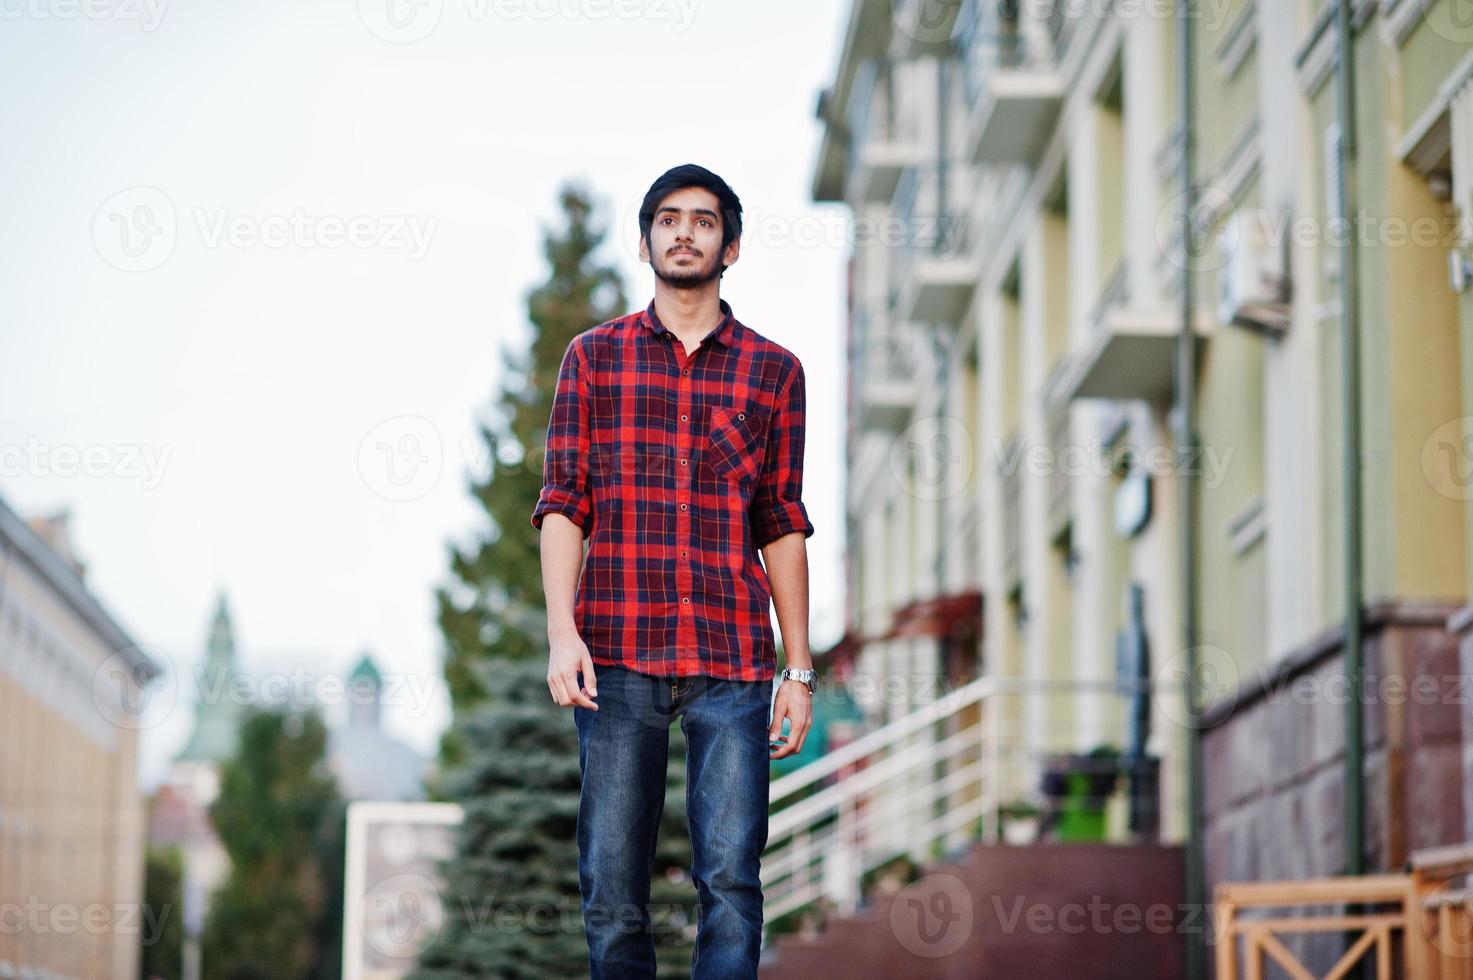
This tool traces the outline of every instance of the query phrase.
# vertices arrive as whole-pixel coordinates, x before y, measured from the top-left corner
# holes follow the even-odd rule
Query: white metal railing
[[[771,921],[825,897],[846,912],[857,907],[863,874],[902,855],[925,857],[966,847],[972,840],[1003,840],[1002,808],[1016,801],[1035,801],[1045,755],[1078,751],[1103,743],[1119,745],[1131,696],[1138,690],[1169,693],[1180,688],[1176,681],[1125,682],[1115,679],[1037,679],[991,676],[969,682],[771,783],[768,845],[761,870],[767,919]],[[1114,704],[1120,712],[1086,712],[1102,718],[1102,730],[1086,732],[1077,720],[1083,698]]]

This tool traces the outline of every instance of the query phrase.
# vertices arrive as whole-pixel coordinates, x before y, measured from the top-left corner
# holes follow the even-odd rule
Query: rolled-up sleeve
[[[543,486],[531,518],[532,525],[541,531],[544,516],[549,513],[562,513],[582,529],[586,538],[592,532],[592,497],[589,479],[591,435],[589,420],[589,380],[588,367],[579,341],[576,337],[565,352],[559,372],[548,424],[543,472]]]
[[[769,421],[766,451],[758,486],[748,512],[756,547],[761,548],[778,538],[795,531],[802,531],[805,538],[812,536],[814,529],[802,501],[803,463],[805,436],[805,377],[801,363],[797,362],[779,396]]]

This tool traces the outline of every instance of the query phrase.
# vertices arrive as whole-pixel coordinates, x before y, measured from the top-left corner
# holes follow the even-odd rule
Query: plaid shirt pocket
[[[760,473],[765,448],[763,439],[767,420],[766,415],[747,407],[714,406],[710,413],[710,423],[706,455],[712,470],[723,477],[742,481],[756,480]]]

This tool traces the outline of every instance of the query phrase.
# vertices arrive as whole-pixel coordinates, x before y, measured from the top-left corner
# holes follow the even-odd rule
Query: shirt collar
[[[719,304],[724,319],[706,336],[725,346],[731,346],[735,339],[736,323],[731,307],[725,299],[719,299]],[[656,314],[654,301],[652,298],[640,321],[657,335],[661,335],[671,333],[661,322]]]

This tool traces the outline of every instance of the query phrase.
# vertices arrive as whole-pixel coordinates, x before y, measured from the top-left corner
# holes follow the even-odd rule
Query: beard
[[[696,261],[686,266],[676,266],[673,259],[667,255],[663,262],[652,261],[652,267],[657,278],[672,288],[681,289],[692,289],[701,287],[714,280],[718,279],[724,270],[720,263],[719,256],[702,262],[701,258],[697,257]]]

